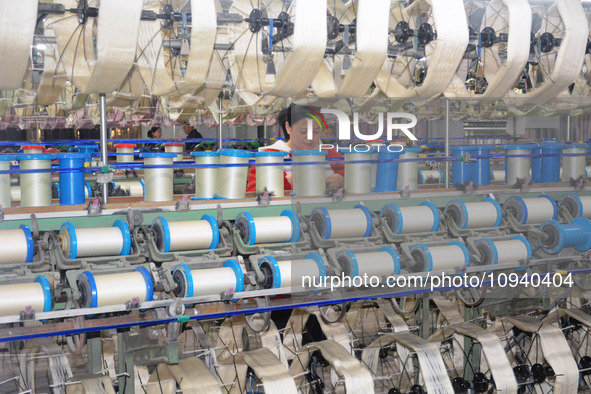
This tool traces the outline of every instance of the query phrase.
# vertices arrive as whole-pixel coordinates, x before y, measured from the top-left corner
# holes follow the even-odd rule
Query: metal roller
[[[503,205],[503,210],[512,214],[519,223],[524,225],[529,224],[538,224],[549,219],[554,219],[557,217],[558,207],[556,203],[552,197],[545,195],[541,195],[536,198],[522,198],[518,196],[513,196],[506,200]]]
[[[329,210],[324,207],[318,207],[313,210],[310,217],[310,222],[314,225],[320,236],[324,239],[353,238],[368,237],[371,235],[373,227],[373,220],[371,211],[366,207],[362,205],[356,205],[354,209]]]
[[[184,298],[211,295],[217,295],[224,292],[228,294],[244,291],[244,273],[239,263],[235,260],[227,260],[221,268],[215,268],[191,270],[186,264],[177,265],[174,269],[173,274],[173,278],[177,286],[174,292],[176,296]]]
[[[63,223],[60,229],[61,248],[67,259],[75,259],[85,257],[114,256],[126,256],[130,254],[131,248],[131,237],[129,227],[127,223],[119,219],[114,222],[112,227],[98,228],[78,228],[77,230],[71,222],[67,222]]]
[[[300,238],[300,222],[296,214],[290,208],[283,211],[279,217],[259,217],[255,218],[248,212],[243,212],[238,215],[235,221],[235,227],[245,245],[286,242],[298,242]]]
[[[132,272],[102,275],[93,275],[91,271],[86,271],[80,274],[77,279],[77,283],[81,296],[79,300],[80,306],[84,308],[92,308],[124,304],[127,302],[141,301],[140,302],[152,301],[154,292],[152,279],[149,271],[144,267],[139,266]]]
[[[400,207],[395,204],[391,203],[383,207],[380,213],[380,217],[385,218],[391,231],[396,234],[420,233],[425,232],[433,232],[438,230],[440,225],[440,213],[436,206],[431,202],[425,201],[414,207]]]
[[[483,202],[466,203],[458,199],[450,201],[446,206],[444,211],[454,222],[460,229],[477,228],[483,228],[498,227],[502,221],[502,210],[500,204],[495,200],[491,198],[486,198],[481,201]]]
[[[166,253],[171,252],[192,250],[215,249],[218,247],[220,234],[216,219],[212,216],[206,214],[201,217],[201,220],[194,221],[169,222],[162,216],[155,218],[152,224],[152,229],[154,233],[156,245],[160,251]]]

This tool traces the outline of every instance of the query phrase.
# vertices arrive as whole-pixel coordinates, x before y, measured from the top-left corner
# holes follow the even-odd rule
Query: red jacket
[[[251,167],[249,171],[248,177],[247,192],[256,192],[256,167]],[[344,177],[344,164],[331,164],[331,167],[335,174],[338,174]],[[334,149],[332,148],[326,150],[327,154],[326,157],[331,158],[337,158],[342,160],[343,156]],[[292,187],[290,183],[287,179],[287,175],[284,171],[284,191],[291,191]],[[273,150],[269,149],[265,151],[275,152],[279,150]]]

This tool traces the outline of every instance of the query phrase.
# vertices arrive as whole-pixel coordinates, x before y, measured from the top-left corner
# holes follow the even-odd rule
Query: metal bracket
[[[411,194],[410,190],[409,185],[406,185],[404,189],[399,192],[401,199],[410,199],[411,195]]]
[[[102,172],[102,171],[97,174],[97,180],[96,182],[100,184],[107,184],[113,181],[113,172],[110,171],[110,170],[107,172]],[[109,168],[105,167],[103,168],[107,168],[108,169]]]
[[[4,212],[3,207],[4,206],[0,205],[0,222],[4,220]]]
[[[129,209],[127,213],[127,221],[129,225],[130,229],[130,231],[133,231],[135,227],[136,227],[140,226],[143,222],[144,216],[143,218],[143,214],[140,210],[134,209]]]
[[[571,186],[573,186],[575,191],[585,190],[584,189],[586,181],[583,177],[578,178],[580,179],[574,180],[571,179]]]
[[[33,213],[30,217],[31,219],[31,223],[33,239],[39,239],[39,228],[38,221],[36,216],[37,215]]]
[[[520,185],[519,182],[522,181],[518,179],[517,185],[520,186],[520,193],[525,193],[529,192],[531,184],[531,180],[529,179],[524,179]]]
[[[98,216],[102,213],[102,208],[100,200],[97,198],[92,200],[88,203],[87,209],[88,215],[89,216]]]
[[[177,201],[176,205],[175,207],[176,211],[183,212],[189,211],[190,209],[190,205],[189,200],[187,195],[183,195],[181,199]]]
[[[270,205],[271,198],[273,193],[266,190],[262,193],[257,195],[257,199],[259,206],[264,207],[266,207]]]
[[[221,228],[223,223],[223,212],[222,207],[219,203],[216,208],[217,212],[217,220],[218,228]]]

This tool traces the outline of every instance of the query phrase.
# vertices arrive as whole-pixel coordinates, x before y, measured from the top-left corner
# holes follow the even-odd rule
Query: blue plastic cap
[[[359,276],[359,270],[358,263],[357,259],[355,255],[351,250],[346,249],[337,253],[337,258],[343,255],[349,256],[348,257],[351,264],[350,268],[351,270],[351,278],[354,278]]]
[[[0,154],[0,161],[14,161],[17,157],[17,155],[11,154]]]
[[[417,153],[422,151],[422,149],[418,147],[405,147],[402,153],[402,154],[407,153]]]
[[[256,228],[253,216],[249,212],[245,211],[239,214],[235,220],[235,224],[241,221],[246,221],[248,228],[248,238],[245,243],[249,246],[255,245],[256,241]]]
[[[399,275],[401,270],[401,264],[399,254],[392,247],[388,246],[384,246],[378,251],[387,253],[392,257],[393,263],[393,273],[397,275]]]
[[[233,149],[223,149],[218,152],[222,156],[236,157],[245,158],[249,158],[253,156],[252,152],[243,150]]]
[[[183,263],[176,266],[173,271],[173,277],[178,270],[183,273],[185,280],[185,294],[179,295],[184,298],[188,298],[193,297],[194,293],[194,284],[193,279],[190,268],[185,264]]]
[[[462,223],[456,223],[456,224],[460,229],[464,229],[467,227],[469,219],[468,217],[468,213],[466,205],[462,200],[456,199],[449,202],[444,209],[445,214],[448,210],[450,206],[459,206],[462,211],[463,215],[463,219]]]
[[[276,151],[261,151],[254,153],[254,157],[284,157],[288,156],[288,154],[284,152]]]
[[[235,260],[231,259],[226,261],[223,265],[223,267],[230,268],[233,270],[236,277],[236,287],[233,292],[243,292],[245,283],[244,280],[244,274],[242,268],[238,262]],[[232,301],[236,301],[238,300],[234,300]]]
[[[190,156],[195,157],[219,157],[220,155],[218,151],[195,151],[197,152],[192,152],[191,151]]]
[[[441,169],[437,168],[437,170],[440,174],[440,183],[444,183],[445,181],[445,175]]]
[[[393,203],[388,203],[390,204],[385,205],[380,212],[380,217],[384,216],[386,212],[391,211],[394,213],[395,220],[394,227],[391,231],[395,234],[401,234],[403,230],[403,219],[402,214],[400,209],[397,205]]]
[[[259,267],[265,262],[269,264],[272,270],[273,278],[273,283],[271,288],[275,289],[281,287],[281,275],[278,263],[276,259],[274,257],[270,256],[265,256],[259,263]]]
[[[487,238],[483,238],[478,240],[474,243],[477,245],[482,244],[486,244],[491,254],[491,260],[489,264],[494,265],[498,264],[498,252],[497,248],[495,244],[491,239]]]
[[[458,241],[453,241],[449,243],[448,246],[455,245],[459,247],[462,251],[464,255],[465,261],[464,259],[464,263],[468,268],[470,265],[470,254],[468,249],[465,244],[462,243]]]
[[[583,206],[582,202],[580,198],[577,194],[571,192],[565,194],[559,199],[558,204],[560,206],[564,205],[564,201],[566,201],[570,199],[574,200],[574,201],[577,206],[576,213],[573,215],[576,217],[582,216],[583,212]]]
[[[505,205],[511,200],[516,202],[521,208],[522,214],[523,212],[523,216],[522,218],[516,217],[515,219],[519,221],[520,224],[524,224],[527,223],[528,217],[528,211],[527,206],[524,200],[519,196],[513,196],[511,197],[505,201]]]
[[[119,228],[122,234],[123,242],[122,249],[119,255],[122,256],[126,256],[130,254],[131,250],[131,237],[129,228],[128,224],[124,221],[119,219],[113,223],[113,227]]]
[[[326,156],[328,152],[324,151],[314,150],[293,150],[289,153],[293,156],[297,156],[312,155]]]
[[[419,206],[426,206],[430,208],[433,214],[434,219],[434,223],[430,231],[430,232],[434,232],[438,230],[440,225],[441,219],[440,213],[437,207],[432,203],[428,201],[425,201],[421,203],[420,202]]]
[[[589,145],[588,144],[570,143],[565,145],[565,148],[570,149],[588,149],[589,147]]]
[[[415,250],[419,249],[424,251],[424,252],[427,257],[427,264],[426,271],[430,273],[433,269],[433,258],[431,253],[429,249],[425,244],[420,243],[412,246],[411,245],[410,251],[411,253]]]
[[[514,144],[510,145],[502,145],[502,148],[506,150],[530,150],[534,149],[534,145],[532,144]]]
[[[59,153],[55,155],[57,159],[73,159],[84,160],[89,157],[88,156],[87,154],[83,153]]]
[[[366,230],[363,236],[364,237],[368,237],[371,235],[373,228],[373,220],[371,211],[365,206],[360,204],[359,204],[354,207],[356,209],[361,209],[365,215],[367,222]]]
[[[553,219],[549,219],[551,220],[547,220],[540,225],[539,230],[543,232],[544,227],[550,226],[554,228],[558,234],[558,239],[554,248],[548,248],[543,246],[542,242],[539,238],[538,241],[542,246],[542,250],[549,254],[556,254],[560,252],[565,246],[565,238],[566,234],[561,224],[557,221]]]
[[[418,172],[419,178],[418,183],[420,184],[424,184],[424,180],[423,171],[419,169]]]
[[[143,152],[141,153],[140,154],[140,158],[175,158],[177,157],[177,153],[167,152]]]
[[[212,241],[208,249],[217,249],[219,244],[219,240],[220,236],[217,221],[213,216],[208,214],[204,214],[201,218],[201,220],[205,220],[206,221],[210,224],[212,232]]]
[[[69,256],[66,256],[66,258],[71,259],[76,259],[77,255],[77,240],[75,228],[71,222],[66,222],[64,223],[63,223],[60,229],[60,234],[62,234],[62,232],[67,232],[69,236],[70,246],[70,251]]]
[[[451,152],[457,152],[461,155],[463,155],[464,152],[467,152],[472,151],[476,149],[476,146],[468,145],[453,145],[449,148]]]
[[[315,261],[318,267],[319,273],[320,278],[326,278],[327,274],[327,271],[326,264],[323,258],[318,253],[314,252],[311,252],[306,255],[305,259],[311,259]]]
[[[93,195],[92,188],[89,182],[85,182],[85,188],[87,192],[89,198],[94,196]]]
[[[52,303],[51,288],[50,284],[48,280],[45,276],[41,275],[40,275],[36,277],[35,282],[40,284],[43,293],[44,299],[44,305],[42,313],[43,312],[47,312],[51,311]]]
[[[92,308],[96,308],[98,304],[98,293],[95,279],[93,275],[90,271],[85,271],[79,275],[77,279],[77,283],[84,279],[86,280],[89,286],[91,299],[89,307]]]
[[[482,202],[488,202],[492,203],[495,207],[497,214],[497,215],[494,225],[493,223],[493,227],[499,227],[502,221],[502,209],[499,203],[495,199],[488,197],[484,199],[483,198]]]
[[[285,209],[281,214],[280,216],[285,216],[290,218],[292,226],[292,234],[290,240],[287,242],[298,242],[300,238],[301,232],[301,228],[299,219],[297,215],[293,210],[289,209]]]
[[[29,263],[33,261],[34,253],[34,244],[31,231],[28,226],[24,225],[20,225],[19,227],[23,232],[25,236],[27,245],[27,255],[26,260],[25,262]]]
[[[324,239],[330,239],[332,230],[331,223],[330,215],[328,211],[325,207],[320,206],[316,208],[312,211],[311,216],[312,217],[316,215],[320,216],[323,220],[324,224],[323,226],[323,230],[324,230],[322,234],[318,234]]]
[[[55,155],[49,154],[19,154],[17,155],[16,156],[17,160],[21,161],[32,160],[53,160],[55,157]]]
[[[155,218],[152,224],[152,228],[154,228],[155,224],[159,224],[162,228],[164,233],[164,241],[163,250],[160,251],[166,253],[170,252],[171,242],[171,236],[170,231],[167,220],[164,217],[160,216]]]
[[[544,198],[548,199],[551,203],[553,208],[553,214],[552,219],[556,219],[557,217],[558,211],[558,207],[555,200],[551,197],[547,195],[542,194],[536,198]]]
[[[146,296],[145,301],[152,301],[153,299],[153,295],[154,291],[153,288],[153,284],[150,272],[145,267],[141,266],[137,267],[134,271],[141,273],[145,281],[146,287]]]

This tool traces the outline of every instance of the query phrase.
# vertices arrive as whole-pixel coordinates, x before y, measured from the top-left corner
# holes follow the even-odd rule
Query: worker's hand
[[[292,180],[292,173],[286,173],[285,177],[287,181],[288,181],[290,185],[293,185]]]
[[[338,174],[332,174],[326,178],[326,184],[328,189],[331,190],[336,190],[340,189],[344,187],[344,177]]]

